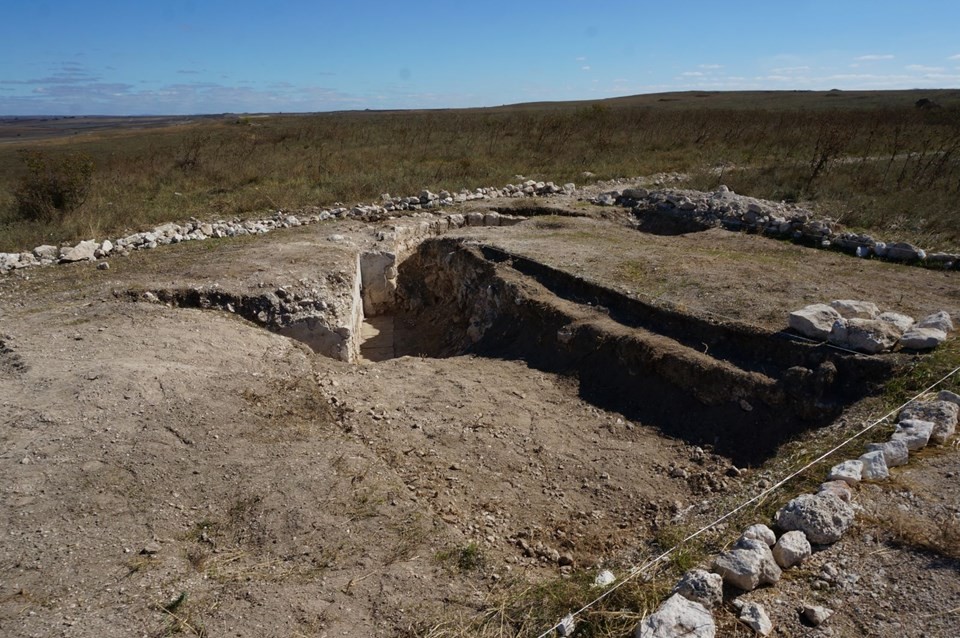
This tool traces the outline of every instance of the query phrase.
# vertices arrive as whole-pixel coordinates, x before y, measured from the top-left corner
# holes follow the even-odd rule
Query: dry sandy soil
[[[566,209],[586,217],[534,217],[518,226],[453,230],[446,240],[488,250],[484,264],[522,308],[538,308],[583,332],[601,335],[599,345],[565,351],[532,328],[518,332],[493,320],[485,340],[464,348],[448,335],[424,346],[415,336],[454,328],[462,318],[443,306],[417,315],[414,304],[379,326],[396,340],[393,359],[347,363],[314,354],[307,346],[228,313],[137,301],[139,291],[209,285],[248,290],[311,285],[335,298],[349,273],[352,245],[326,241],[334,231],[363,244],[380,228],[355,222],[320,224],[255,238],[182,244],[114,259],[104,272],[89,264],[22,271],[0,280],[0,633],[7,636],[310,636],[535,635],[549,627],[496,615],[496,601],[560,579],[592,578],[601,565],[621,569],[648,555],[662,530],[710,519],[785,468],[779,445],[824,448],[829,436],[881,409],[874,378],[822,409],[802,427],[773,399],[766,411],[735,396],[740,383],[765,397],[777,374],[760,354],[755,365],[723,351],[724,338],[695,347],[684,341],[687,319],[740,330],[755,346],[794,357],[794,342],[779,335],[790,308],[836,298],[862,298],[914,316],[940,309],[960,311],[959,275],[861,260],[722,230],[670,237],[641,234],[610,213],[568,203]],[[960,631],[960,541],[950,535],[960,512],[959,451],[947,445],[900,469],[891,483],[861,489],[858,529],[771,588],[747,596],[766,603],[781,636],[956,636]],[[621,373],[587,354],[635,339],[661,358],[689,362],[713,387],[696,399],[691,388],[619,398],[624,384],[597,385],[595,377]],[[630,299],[675,313],[681,323],[661,328],[623,320]],[[800,624],[796,607],[816,600],[838,612],[818,631]],[[577,279],[616,293],[615,305],[566,291]],[[445,291],[426,262],[400,273]],[[749,635],[728,610],[717,612],[726,635]],[[914,362],[910,355],[888,355],[892,366]],[[632,623],[643,613],[639,605],[621,612]],[[824,563],[835,565],[838,576],[822,576]]]

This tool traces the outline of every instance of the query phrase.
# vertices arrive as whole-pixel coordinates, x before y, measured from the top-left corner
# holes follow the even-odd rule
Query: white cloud
[[[960,54],[956,54],[954,55],[950,56],[946,59],[951,60],[960,60]]]
[[[925,73],[940,73],[944,71],[944,67],[937,67],[915,64],[907,65],[905,68],[910,71]]]
[[[863,55],[854,59],[861,61],[866,61],[889,60],[894,59],[895,56],[891,54],[871,54],[867,55]]]
[[[723,68],[723,65],[717,64],[701,64],[697,66],[699,67],[698,68],[709,70],[714,70]]]
[[[576,61],[581,62],[586,61],[587,58],[584,56],[579,56],[575,58]]]
[[[783,67],[771,69],[772,73],[780,75],[800,73],[810,71],[810,66],[793,66],[791,67]]]
[[[583,65],[581,68],[581,70],[586,71],[590,71],[591,69],[592,68],[588,65]]]
[[[682,72],[681,76],[686,77],[701,77],[705,75],[704,73],[696,71],[690,71],[686,72]]]

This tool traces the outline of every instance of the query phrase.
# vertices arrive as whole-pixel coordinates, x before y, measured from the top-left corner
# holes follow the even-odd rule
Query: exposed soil
[[[396,307],[368,321],[359,363],[338,362],[272,330],[271,318],[231,304],[283,288],[295,299],[326,300],[332,312],[347,303],[358,250],[375,243],[377,228],[347,222],[280,231],[261,238],[178,245],[112,260],[107,272],[88,264],[19,272],[0,281],[0,484],[4,489],[0,519],[0,634],[14,636],[234,635],[239,636],[404,636],[464,632],[503,587],[635,562],[658,532],[736,501],[776,464],[781,444],[794,438],[816,448],[819,432],[863,412],[866,401],[910,356],[859,357],[796,341],[780,333],[788,309],[816,301],[859,297],[908,314],[960,309],[957,274],[898,267],[721,231],[672,236],[641,233],[580,205],[567,205],[568,216],[540,216],[518,226],[462,229],[423,243],[400,266]],[[838,614],[825,625],[836,635],[957,635],[960,573],[947,555],[890,545],[890,526],[864,516],[858,532],[822,553],[778,588],[752,594],[766,603],[783,635],[813,635],[794,618],[796,602],[819,597]],[[861,503],[882,513],[905,503],[937,525],[960,508],[955,478],[960,452],[948,447],[900,471],[894,484],[862,489]],[[863,575],[857,585],[813,591],[811,582],[821,561],[847,562],[844,571]],[[223,295],[209,310],[185,306],[199,288]],[[144,303],[143,291],[170,292],[167,303]]]

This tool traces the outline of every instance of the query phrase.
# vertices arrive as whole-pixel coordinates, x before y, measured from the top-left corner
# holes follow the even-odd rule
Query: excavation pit
[[[867,395],[895,370],[895,358],[862,356],[796,340],[790,335],[699,315],[667,305],[645,301],[492,244],[466,238],[429,238],[410,243],[404,251],[365,252],[355,257],[355,272],[337,276],[340,304],[290,294],[237,295],[226,291],[158,290],[156,298],[175,305],[226,310],[306,344],[319,354],[366,365],[403,357],[446,358],[467,354],[490,358],[520,360],[537,369],[576,379],[581,400],[657,429],[670,437],[711,448],[740,465],[756,465],[773,455],[781,444],[804,431],[831,423],[848,406]]]
[[[582,400],[655,428],[672,437],[712,448],[740,465],[755,465],[770,457],[783,442],[804,431],[831,423],[845,407],[868,394],[895,369],[890,359],[856,355],[796,341],[785,333],[772,333],[749,326],[721,322],[650,304],[494,246],[454,239],[425,240],[399,267],[395,299],[376,316],[366,318],[361,354],[366,361],[379,362],[402,356],[445,358],[464,354],[525,361],[531,367],[576,378]]]

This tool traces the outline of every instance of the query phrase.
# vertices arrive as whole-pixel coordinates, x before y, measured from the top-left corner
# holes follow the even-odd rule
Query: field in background
[[[937,91],[676,93],[628,97],[592,102],[525,104],[486,109],[387,112],[348,112],[306,115],[235,115],[172,118],[82,118],[47,121],[8,118],[0,120],[0,251],[26,250],[38,244],[115,236],[163,221],[255,215],[271,210],[375,201],[381,193],[416,194],[423,188],[456,190],[512,182],[517,174],[547,180],[581,182],[675,171],[690,174],[685,186],[709,190],[724,182],[738,193],[805,204],[853,228],[866,229],[880,237],[911,239],[928,248],[957,249],[960,240],[960,90]],[[95,164],[84,204],[61,219],[25,220],[14,193],[26,172],[23,150],[40,151],[49,159],[82,152]],[[931,100],[937,106],[917,107],[920,99]]]

